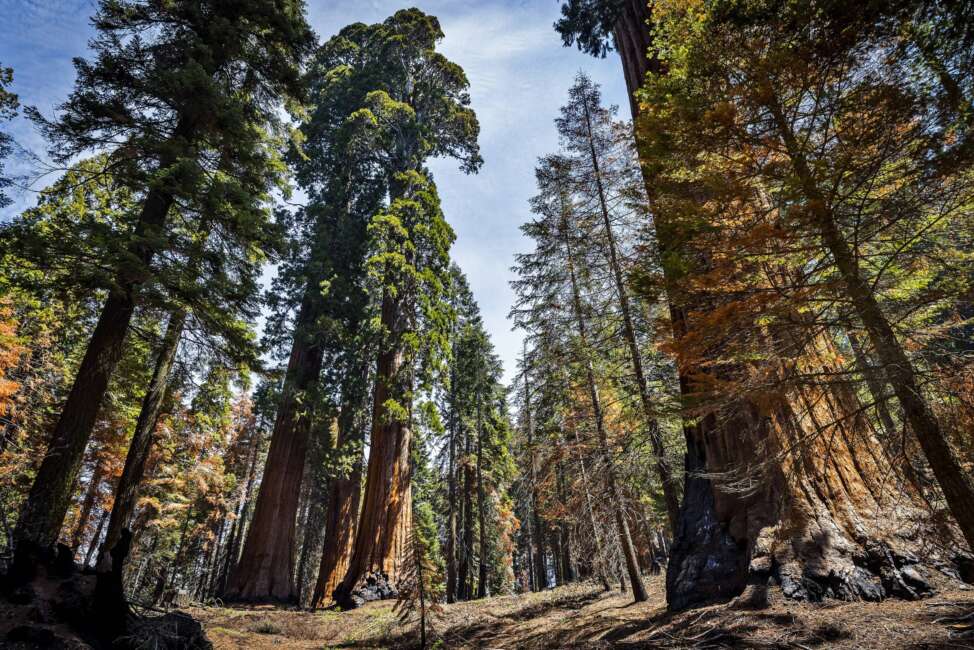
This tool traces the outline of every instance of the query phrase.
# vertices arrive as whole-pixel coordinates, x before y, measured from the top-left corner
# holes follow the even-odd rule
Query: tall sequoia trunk
[[[153,373],[143,401],[126,457],[124,468],[116,486],[114,502],[105,539],[99,552],[101,557],[105,555],[119,542],[123,528],[130,528],[150,451],[162,404],[167,388],[169,377],[176,355],[187,315],[184,310],[176,310],[170,314],[166,330],[157,351]]]
[[[252,522],[249,528],[241,557],[231,574],[224,598],[228,600],[294,602],[297,593],[294,577],[296,548],[295,527],[309,438],[311,419],[311,397],[317,386],[323,358],[323,349],[315,334],[321,303],[314,294],[319,290],[314,283],[309,283],[298,315],[289,363]]]
[[[600,210],[605,230],[607,250],[623,321],[623,332],[627,342],[631,365],[644,416],[658,475],[661,483],[667,514],[671,529],[675,529],[679,508],[679,497],[671,466],[666,456],[660,426],[655,416],[642,361],[642,356],[635,334],[629,296],[618,255],[617,246],[613,230],[603,183],[600,161],[596,151],[592,127],[590,110],[587,99],[584,103],[584,111],[590,154],[599,200]]]
[[[394,591],[404,564],[408,537],[411,526],[411,491],[409,461],[411,405],[408,401],[412,390],[412,369],[405,366],[402,339],[405,315],[402,296],[384,290],[381,309],[381,323],[389,336],[377,358],[369,458],[363,506],[349,566],[345,576],[334,592],[334,600],[344,609],[354,608],[364,600],[361,588],[369,578],[381,580],[386,588],[380,596],[389,597]],[[388,413],[385,405],[388,400],[394,400],[406,409],[403,417]]]
[[[643,602],[649,599],[641,578],[638,562],[623,504],[604,424],[604,416],[591,358],[586,325],[575,268],[575,262],[567,228],[567,216],[563,209],[561,217],[562,234],[566,249],[566,260],[570,278],[574,313],[579,338],[586,357],[586,374],[593,417],[598,438],[599,447],[605,469],[605,480],[615,518],[619,540],[620,548],[632,587],[634,602]]]
[[[887,512],[877,500],[878,480],[888,468],[877,466],[873,459],[883,455],[865,418],[849,416],[858,410],[842,387],[803,387],[787,393],[782,405],[769,415],[745,399],[721,410],[703,413],[684,425],[686,444],[684,496],[667,566],[667,602],[673,610],[716,599],[726,600],[742,593],[750,582],[759,593],[773,576],[782,586],[786,595],[798,598],[878,598],[890,593],[912,594],[904,589],[897,570],[878,549],[890,526]],[[650,9],[642,0],[627,0],[613,32],[620,53],[634,116],[638,119],[638,104],[632,97],[648,72],[662,73],[658,58],[648,53]],[[680,294],[669,267],[663,267],[675,339],[689,332],[688,315],[708,309]],[[780,465],[765,468],[746,493],[725,490],[709,477],[753,465],[758,458],[768,459],[783,455]],[[681,232],[657,217],[655,224],[661,254],[679,253]],[[680,386],[685,398],[692,399],[700,385],[691,380],[692,368],[680,368]],[[828,357],[811,354],[812,359],[788,360],[781,372],[799,361],[827,366]],[[653,197],[653,178],[645,177],[648,196]],[[822,422],[836,424],[824,432]]]
[[[486,590],[488,570],[488,547],[487,538],[485,493],[483,481],[483,426],[480,399],[478,395],[477,420],[478,438],[476,474],[478,503],[479,549],[479,567],[477,597],[482,599],[488,595]]]
[[[342,391],[342,407],[339,417],[338,436],[335,447],[343,453],[353,450],[357,455],[348,474],[331,479],[328,491],[328,502],[324,527],[326,534],[314,595],[312,601],[314,608],[326,607],[332,600],[332,594],[347,571],[356,535],[361,494],[361,484],[363,465],[362,447],[364,435],[364,426],[358,422],[357,413],[365,399],[368,370],[365,366],[358,371],[360,376],[353,380],[346,381]]]
[[[826,194],[819,187],[780,105],[774,98],[767,105],[783,141],[809,207],[808,214],[826,249],[830,252],[853,307],[866,330],[904,413],[904,418],[917,439],[940,485],[947,503],[970,547],[974,550],[974,479],[960,463],[936,417],[925,400],[915,370],[878,302],[868,281],[862,276],[855,256],[839,228]]]

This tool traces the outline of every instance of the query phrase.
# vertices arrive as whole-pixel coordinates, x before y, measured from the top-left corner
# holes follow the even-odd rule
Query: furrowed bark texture
[[[355,421],[355,409],[347,408],[351,401],[347,394],[343,396],[343,410],[339,417],[339,430],[336,449],[343,450],[353,444],[358,454],[348,475],[338,476],[330,481],[325,528],[326,537],[312,603],[315,609],[331,605],[333,592],[347,572],[356,535],[361,494],[361,486],[363,463],[361,445],[364,431]]]
[[[670,609],[680,609],[713,600],[725,600],[740,595],[750,585],[748,597],[759,601],[770,579],[780,584],[789,597],[813,599],[824,597],[877,599],[890,594],[913,598],[928,588],[911,564],[917,560],[886,532],[896,528],[889,518],[902,511],[889,504],[897,495],[882,495],[882,478],[889,469],[869,423],[859,415],[858,401],[841,387],[793,388],[771,412],[743,399],[716,412],[705,413],[684,427],[686,446],[684,494],[667,569],[667,598]],[[658,59],[648,54],[650,8],[641,0],[627,0],[614,30],[615,44],[620,53],[634,116],[638,120],[639,106],[632,97],[648,72],[661,73]],[[690,314],[706,306],[686,303],[677,291],[669,291],[671,318],[677,340],[688,331]],[[717,483],[716,476],[750,467],[757,471],[746,490]],[[657,238],[663,254],[679,249],[679,233],[656,221]],[[782,377],[800,364],[827,366],[812,350],[811,357],[781,361]],[[700,391],[686,369],[681,368],[681,390],[688,399]],[[653,178],[645,178],[649,196],[653,197]],[[756,470],[756,459],[776,459]],[[674,279],[664,278],[672,289]]]
[[[409,414],[401,419],[388,411],[385,404],[389,400],[395,400],[408,411],[410,405],[401,403],[411,392],[411,376],[408,368],[403,368],[404,356],[401,343],[403,307],[399,299],[386,292],[382,300],[381,322],[392,339],[380,353],[377,360],[369,459],[363,505],[348,570],[333,594],[334,601],[346,609],[356,607],[364,600],[375,597],[390,597],[395,590],[406,556],[408,538],[411,527],[411,492],[409,458],[410,439]]]
[[[313,330],[318,318],[318,301],[313,296],[316,287],[309,287],[302,302],[285,379],[284,392],[278,412],[253,517],[239,561],[232,572],[224,598],[228,600],[293,602],[297,594],[294,578],[296,547],[295,526],[311,424],[311,395],[316,388],[323,358],[323,349],[314,337]]]

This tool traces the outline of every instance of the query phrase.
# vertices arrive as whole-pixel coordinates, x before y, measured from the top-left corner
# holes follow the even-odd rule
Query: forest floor
[[[484,600],[443,606],[435,626],[440,648],[773,648],[807,650],[814,648],[883,649],[974,648],[974,639],[950,639],[951,622],[974,612],[974,590],[947,589],[926,600],[911,602],[890,600],[880,603],[853,602],[799,603],[776,597],[767,609],[742,611],[723,604],[675,614],[665,612],[663,578],[647,578],[650,601],[635,605],[629,596],[616,591],[605,593],[593,584],[572,585],[534,594],[495,597]],[[377,648],[416,647],[413,625],[408,630],[399,624],[393,601],[374,602],[351,612],[320,611],[314,613],[270,607],[241,608],[197,607],[189,612],[201,621],[216,650],[287,648]]]

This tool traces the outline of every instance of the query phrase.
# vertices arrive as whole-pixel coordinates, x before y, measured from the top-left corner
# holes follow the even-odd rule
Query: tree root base
[[[48,549],[27,548],[22,543],[10,572],[0,577],[0,608],[3,612],[0,628],[0,645],[14,649],[41,648],[58,648],[66,650],[134,650],[138,648],[155,648],[159,650],[213,650],[200,624],[187,615],[177,612],[155,617],[140,616],[131,611],[121,590],[120,571],[101,574],[82,572],[72,563],[70,550],[61,545],[56,552]]]

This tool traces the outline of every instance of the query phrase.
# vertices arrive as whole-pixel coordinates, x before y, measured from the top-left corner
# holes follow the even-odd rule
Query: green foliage
[[[18,97],[8,89],[13,80],[13,69],[5,68],[0,65],[0,124],[11,120],[16,114],[19,104]],[[2,191],[11,185],[11,180],[4,175],[4,159],[12,153],[13,143],[12,137],[8,133],[0,132],[0,209],[10,205],[11,199]]]

